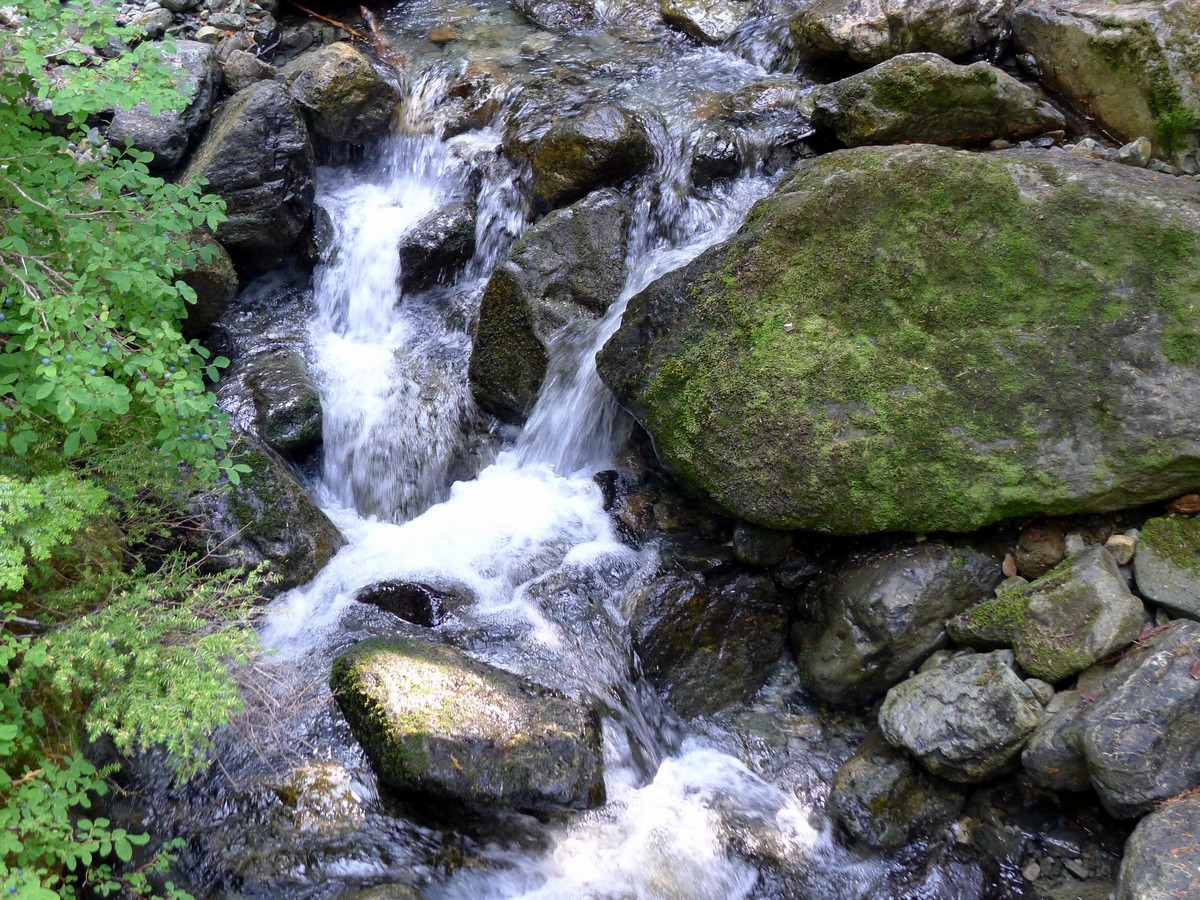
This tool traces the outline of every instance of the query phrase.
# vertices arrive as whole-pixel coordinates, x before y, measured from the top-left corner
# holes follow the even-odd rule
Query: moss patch
[[[1173,516],[1148,520],[1142,530],[1140,540],[1145,541],[1155,556],[1169,560],[1176,566],[1193,571],[1200,572],[1200,518],[1183,516]]]

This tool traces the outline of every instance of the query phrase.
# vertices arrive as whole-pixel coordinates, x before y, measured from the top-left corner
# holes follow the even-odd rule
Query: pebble
[[[1137,544],[1136,538],[1121,534],[1111,536],[1105,543],[1105,548],[1111,553],[1118,565],[1127,565],[1133,558]]]
[[[1030,861],[1021,870],[1022,875],[1028,882],[1036,882],[1041,874],[1041,865],[1036,861]]]
[[[1085,551],[1087,546],[1083,536],[1077,533],[1071,533],[1066,536],[1065,541],[1065,556],[1069,558]]]
[[[1046,706],[1054,696],[1055,692],[1053,686],[1044,681],[1034,678],[1028,678],[1023,681],[1030,689],[1040,704]]]

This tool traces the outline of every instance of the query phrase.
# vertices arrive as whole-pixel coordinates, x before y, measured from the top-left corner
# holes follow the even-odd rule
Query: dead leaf
[[[1167,509],[1172,512],[1180,514],[1189,514],[1200,513],[1200,494],[1188,494],[1177,498],[1167,503]]]

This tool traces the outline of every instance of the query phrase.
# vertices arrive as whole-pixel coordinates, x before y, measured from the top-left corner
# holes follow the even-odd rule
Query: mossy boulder
[[[1022,139],[1063,127],[1063,117],[1030,88],[994,66],[981,62],[961,67],[931,52],[897,56],[868,70],[820,88],[815,95],[814,123],[830,130],[847,146],[902,143],[929,143],[945,145],[981,144],[996,138]]]
[[[1140,532],[1134,559],[1134,568],[1138,589],[1146,598],[1178,614],[1200,619],[1200,517],[1175,516],[1150,519]]]
[[[1200,141],[1200,12],[1195,1],[1122,3],[1111,0],[1032,0],[1021,5],[1012,18],[1015,48],[1035,59],[1043,81],[1120,140],[1131,141],[1142,135],[1152,138],[1154,155],[1168,158],[1195,149]]]
[[[953,58],[981,49],[998,40],[1007,29],[1013,8],[1013,0],[816,0],[800,8],[791,21],[791,33],[797,45],[812,59],[872,65],[902,53],[930,52]]]
[[[472,391],[480,406],[508,422],[521,422],[530,411],[546,374],[552,338],[570,321],[599,318],[619,295],[624,283],[629,203],[614,190],[597,191],[566,209],[555,211],[530,228],[493,273],[483,295],[469,369]]]
[[[360,143],[386,133],[400,97],[399,90],[378,74],[369,60],[348,42],[338,42],[304,54],[286,65],[281,72],[292,98],[304,108],[315,133],[326,140],[336,142]]]
[[[945,621],[989,593],[1002,575],[996,560],[968,548],[959,549],[936,541],[876,553],[864,554],[839,566],[819,589],[817,604],[820,626],[797,624],[792,631],[804,684],[826,701],[844,705],[866,705],[901,680],[929,654],[947,643]]]
[[[1193,792],[1172,800],[1142,819],[1126,843],[1120,871],[1117,900],[1159,900],[1200,896],[1200,842],[1196,838],[1196,826],[1200,819],[1200,793]]]
[[[527,808],[560,807],[581,809],[599,806],[605,798],[599,717],[594,709],[520,677],[472,659],[451,646],[410,638],[364,640],[334,659],[330,684],[355,736],[371,760],[382,781],[402,791],[471,804]]]
[[[1113,510],[1184,493],[1200,485],[1200,437],[1191,411],[1200,405],[1200,186],[1192,181],[1058,153],[1025,150],[980,154],[916,145],[839,151],[800,164],[771,196],[754,207],[740,233],[632,298],[620,328],[597,359],[600,374],[651,436],[664,467],[741,519],[769,527],[853,534],[887,531],[971,530],[1012,516]]]

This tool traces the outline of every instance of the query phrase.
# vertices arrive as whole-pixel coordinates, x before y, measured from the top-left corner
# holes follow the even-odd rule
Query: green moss
[[[954,639],[959,643],[979,649],[991,649],[1011,646],[1025,625],[1030,599],[1029,593],[1018,590],[981,602],[956,618],[951,629]]]
[[[760,226],[729,246],[712,276],[690,288],[692,327],[664,339],[670,348],[644,389],[645,422],[661,454],[681,476],[699,482],[737,514],[770,527],[857,532],[884,530],[971,529],[999,518],[1049,508],[1065,513],[1088,509],[1040,459],[1045,448],[1083,428],[1111,434],[1114,471],[1160,447],[1126,438],[1111,411],[1119,402],[1108,383],[1108,346],[1138,326],[1133,314],[1156,308],[1163,315],[1164,345],[1173,363],[1200,363],[1196,298],[1200,296],[1198,236],[1139,203],[1107,200],[1062,179],[1048,163],[925,150],[902,156],[889,149],[832,154],[805,166],[749,219]],[[1020,194],[1009,163],[1043,182],[1036,208]]]
[[[1185,516],[1171,516],[1148,520],[1142,530],[1140,538],[1157,557],[1169,560],[1178,567],[1200,572],[1200,518]]]

